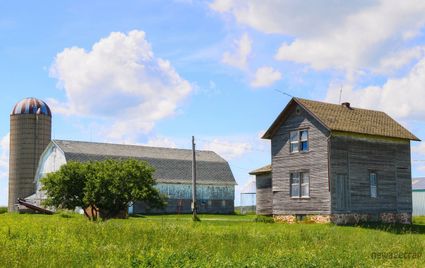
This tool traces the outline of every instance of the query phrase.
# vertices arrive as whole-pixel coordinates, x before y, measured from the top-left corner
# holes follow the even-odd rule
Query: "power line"
[[[273,89],[276,91],[280,93],[290,97],[293,98],[293,96],[287,93],[277,89]]]

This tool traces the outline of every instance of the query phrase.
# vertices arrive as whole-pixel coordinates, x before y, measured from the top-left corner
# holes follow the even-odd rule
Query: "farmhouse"
[[[413,214],[415,216],[424,216],[425,214],[425,178],[416,178],[412,180],[412,194]]]
[[[297,98],[293,98],[288,104],[266,132],[262,138],[271,140],[272,165],[250,172],[257,178],[257,213],[272,215],[283,221],[290,221],[308,216],[315,221],[326,222],[331,221],[340,224],[362,221],[376,221],[410,223],[412,214],[411,164],[410,151],[410,140],[420,141],[419,139],[386,114],[382,112],[351,107],[349,103],[338,105]]]
[[[37,192],[31,199],[40,201],[45,197],[41,189],[40,179],[48,173],[56,171],[69,161],[83,162],[88,161],[99,161],[109,159],[120,159],[133,158],[145,161],[155,168],[154,177],[158,183],[156,187],[168,196],[168,204],[164,210],[151,210],[142,203],[136,201],[130,209],[132,213],[191,213],[192,175],[192,150],[141,146],[61,140],[52,140],[41,156],[38,168],[35,177]],[[197,197],[199,206],[198,213],[221,213],[226,214],[234,212],[234,188],[236,183],[228,163],[213,151],[196,151],[197,165]]]

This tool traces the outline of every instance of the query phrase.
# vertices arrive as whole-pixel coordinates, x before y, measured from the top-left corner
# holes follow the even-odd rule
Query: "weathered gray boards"
[[[338,105],[301,99],[293,98],[262,138],[271,139],[272,165],[268,172],[256,170],[250,173],[257,176],[257,214],[273,214],[278,219],[285,221],[293,221],[297,216],[301,218],[307,216],[318,221],[333,221],[341,224],[362,221],[411,222],[412,206],[410,140],[420,140],[387,115],[381,112],[350,107],[348,103]],[[267,176],[272,178],[271,188],[263,186]],[[269,197],[273,200],[265,201]]]
[[[9,190],[8,211],[15,211],[18,198],[24,198],[34,193],[35,191],[34,177],[36,172],[40,156],[50,141],[51,137],[51,113],[49,107],[42,101],[32,98],[27,98],[17,103],[14,108],[10,116],[10,147],[9,170]]]

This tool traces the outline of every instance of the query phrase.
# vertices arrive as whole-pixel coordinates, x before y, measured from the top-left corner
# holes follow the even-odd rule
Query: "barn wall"
[[[272,179],[273,201],[273,214],[330,214],[330,194],[328,186],[328,131],[313,117],[300,107],[298,114],[296,108],[299,105],[293,105],[289,111],[289,116],[272,138],[271,142],[272,146],[272,160],[273,172]],[[308,170],[310,174],[310,198],[301,198],[295,199],[290,197],[290,171]],[[289,132],[294,130],[306,128],[309,130],[309,151],[304,153],[290,153],[289,140]]]
[[[414,190],[412,194],[413,213],[413,216],[425,216],[425,190]]]
[[[269,173],[265,174],[260,174],[256,175],[256,214],[261,215],[269,215],[273,214],[273,208],[272,203],[273,199],[272,186],[272,173]]]
[[[362,213],[398,212],[405,213],[411,213],[412,209],[411,184],[410,145],[409,141],[373,138],[365,136],[349,136],[345,134],[333,135],[331,139],[331,151],[330,155],[332,204],[332,209],[333,213],[355,212]],[[372,170],[377,173],[377,198],[370,197],[370,187],[369,174]],[[347,196],[338,195],[337,192],[342,193],[336,189],[343,186],[337,180],[339,176],[345,176],[348,183]],[[345,200],[346,206],[338,206],[338,202],[343,202],[340,200]]]
[[[159,183],[156,187],[162,193],[166,194],[168,198],[166,209],[156,210],[158,209],[150,209],[142,202],[135,202],[133,208],[133,213],[138,214],[184,213],[191,213],[192,192],[192,188],[191,184],[171,184]],[[229,214],[234,212],[234,185],[225,185],[221,186],[217,185],[197,185],[197,191],[198,213],[212,213]]]

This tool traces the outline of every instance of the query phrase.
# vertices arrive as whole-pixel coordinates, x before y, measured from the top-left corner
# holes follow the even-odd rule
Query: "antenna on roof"
[[[280,93],[288,96],[292,98],[293,98],[293,96],[285,92],[281,91],[277,89],[273,89],[276,91]]]
[[[341,104],[342,93],[343,89],[342,85],[341,85],[339,97],[339,104]]]

